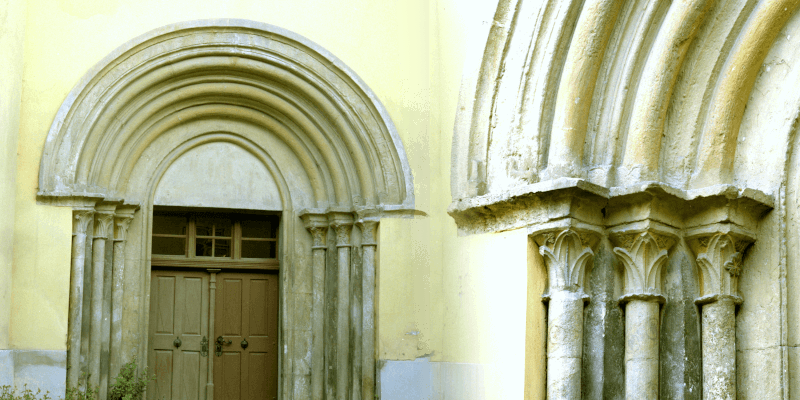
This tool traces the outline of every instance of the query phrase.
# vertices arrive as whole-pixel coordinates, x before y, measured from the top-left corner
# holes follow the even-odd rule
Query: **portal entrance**
[[[278,390],[278,311],[279,297],[276,253],[278,216],[270,215],[174,210],[156,211],[153,217],[152,257],[148,367],[157,376],[148,389],[148,399],[276,399]]]

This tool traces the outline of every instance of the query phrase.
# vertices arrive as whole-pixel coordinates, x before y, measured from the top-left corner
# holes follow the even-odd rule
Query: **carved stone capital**
[[[332,213],[329,215],[330,225],[335,231],[336,235],[336,247],[344,247],[351,246],[351,233],[354,221],[352,214],[346,213]]]
[[[114,219],[114,227],[115,225],[114,234],[114,241],[125,241],[127,238],[127,232],[131,222],[133,219],[133,215],[117,215]]]
[[[84,235],[87,234],[89,224],[92,220],[94,216],[94,210],[84,209],[74,209],[73,212],[73,235],[82,234]]]
[[[624,295],[621,300],[635,299],[644,299],[663,302],[661,283],[663,268],[668,258],[668,252],[678,239],[677,230],[666,225],[653,221],[641,221],[634,223],[622,225],[610,229],[610,238],[615,246],[613,250],[624,266]]]
[[[717,224],[712,226],[695,229],[687,232],[687,240],[697,256],[697,262],[702,293],[697,302],[704,303],[712,302],[722,297],[732,297],[738,304],[742,301],[738,291],[738,278],[742,269],[742,257],[747,247],[755,241],[755,236],[733,224]]]
[[[357,224],[360,229],[362,233],[362,246],[377,246],[377,235],[378,221],[374,220],[360,220]]]
[[[95,214],[94,235],[93,235],[95,239],[107,239],[112,232],[113,226],[114,216],[115,216],[113,212],[99,211]]]
[[[301,217],[307,230],[312,234],[312,249],[319,248],[327,248],[327,234],[329,221],[327,215],[322,214],[306,213],[308,214],[301,215]]]
[[[587,266],[594,256],[594,250],[599,240],[602,232],[600,228],[576,222],[572,220],[567,220],[552,226],[541,226],[539,230],[532,232],[532,236],[539,246],[539,252],[543,257],[548,270],[549,292],[564,290],[579,293],[583,293]]]

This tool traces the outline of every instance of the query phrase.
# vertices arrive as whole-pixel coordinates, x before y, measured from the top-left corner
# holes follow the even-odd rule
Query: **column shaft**
[[[75,226],[72,245],[69,309],[68,332],[68,356],[67,365],[68,369],[67,378],[69,386],[75,387],[80,386],[82,325],[83,313],[84,283],[84,278],[86,239],[86,232],[93,213],[89,211],[76,211],[74,217]]]
[[[124,292],[123,289],[125,260],[125,241],[116,239],[113,243],[113,249],[112,294],[111,327],[111,345],[109,359],[109,369],[111,377],[117,376],[121,367],[122,317],[123,306],[122,305]]]
[[[356,263],[351,263],[350,316],[350,335],[352,339],[351,378],[351,400],[362,400],[361,384],[362,364],[362,304],[361,300],[362,282],[362,274]]]
[[[100,355],[102,347],[102,324],[103,302],[103,285],[105,261],[105,247],[106,237],[102,237],[93,239],[92,270],[91,317],[89,351],[89,384],[93,387],[99,387],[100,381]]]
[[[626,399],[635,399],[650,400],[658,398],[659,356],[659,312],[660,304],[654,301],[632,300],[625,306],[625,320],[626,324],[625,331],[625,356],[626,374],[625,378],[626,392]]]
[[[363,266],[362,289],[363,308],[362,355],[362,400],[374,399],[375,381],[375,343],[374,310],[375,274],[375,253],[377,245],[365,244],[363,247],[362,268]]]
[[[735,334],[735,302],[729,298],[722,298],[717,301],[703,305],[702,312],[703,399],[736,400],[736,357]]]
[[[322,400],[324,395],[323,391],[324,387],[324,350],[324,327],[325,281],[326,247],[319,246],[312,249],[312,361],[311,370],[312,400]]]
[[[581,399],[581,369],[583,338],[583,317],[584,299],[581,293],[559,290],[551,293],[548,309],[547,366],[547,391],[549,399]]]
[[[337,398],[340,400],[348,400],[348,395],[350,364],[349,344],[350,340],[350,274],[350,246],[338,246],[338,281],[337,326],[336,338],[337,348]]]

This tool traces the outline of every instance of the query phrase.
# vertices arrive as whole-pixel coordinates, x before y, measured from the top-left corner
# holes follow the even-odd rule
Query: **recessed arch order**
[[[297,398],[296,393],[334,396],[349,394],[357,377],[369,399],[374,388],[374,278],[377,222],[381,216],[413,214],[414,202],[412,175],[401,140],[383,105],[360,78],[332,54],[305,38],[281,28],[253,21],[224,19],[184,22],[153,30],[121,46],[90,70],[69,94],[57,114],[46,139],[40,165],[38,199],[45,203],[73,207],[73,236],[68,343],[68,384],[75,385],[83,372],[103,390],[122,362],[146,354],[150,257],[150,215],[159,181],[180,156],[206,144],[223,143],[249,153],[273,176],[283,214],[279,254],[281,269],[280,398]],[[339,312],[322,320],[325,301]],[[109,263],[99,260],[104,252],[113,254]],[[322,359],[330,347],[337,358]],[[352,341],[365,344],[361,350],[348,345]],[[323,343],[323,335],[334,335],[337,339]],[[324,375],[335,366],[334,377]],[[345,312],[356,305],[360,312]],[[301,366],[312,365],[310,372]]]

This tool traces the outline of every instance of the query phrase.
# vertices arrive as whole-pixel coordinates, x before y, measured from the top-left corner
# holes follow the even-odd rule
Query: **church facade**
[[[800,399],[800,313],[798,155],[800,20],[798,0],[696,0],[434,1],[166,2],[0,0],[0,46],[5,62],[0,74],[0,227],[5,237],[0,251],[0,385],[40,388],[60,397],[68,387],[93,388],[105,399],[121,369],[131,363],[151,377],[146,398],[413,399]]]

